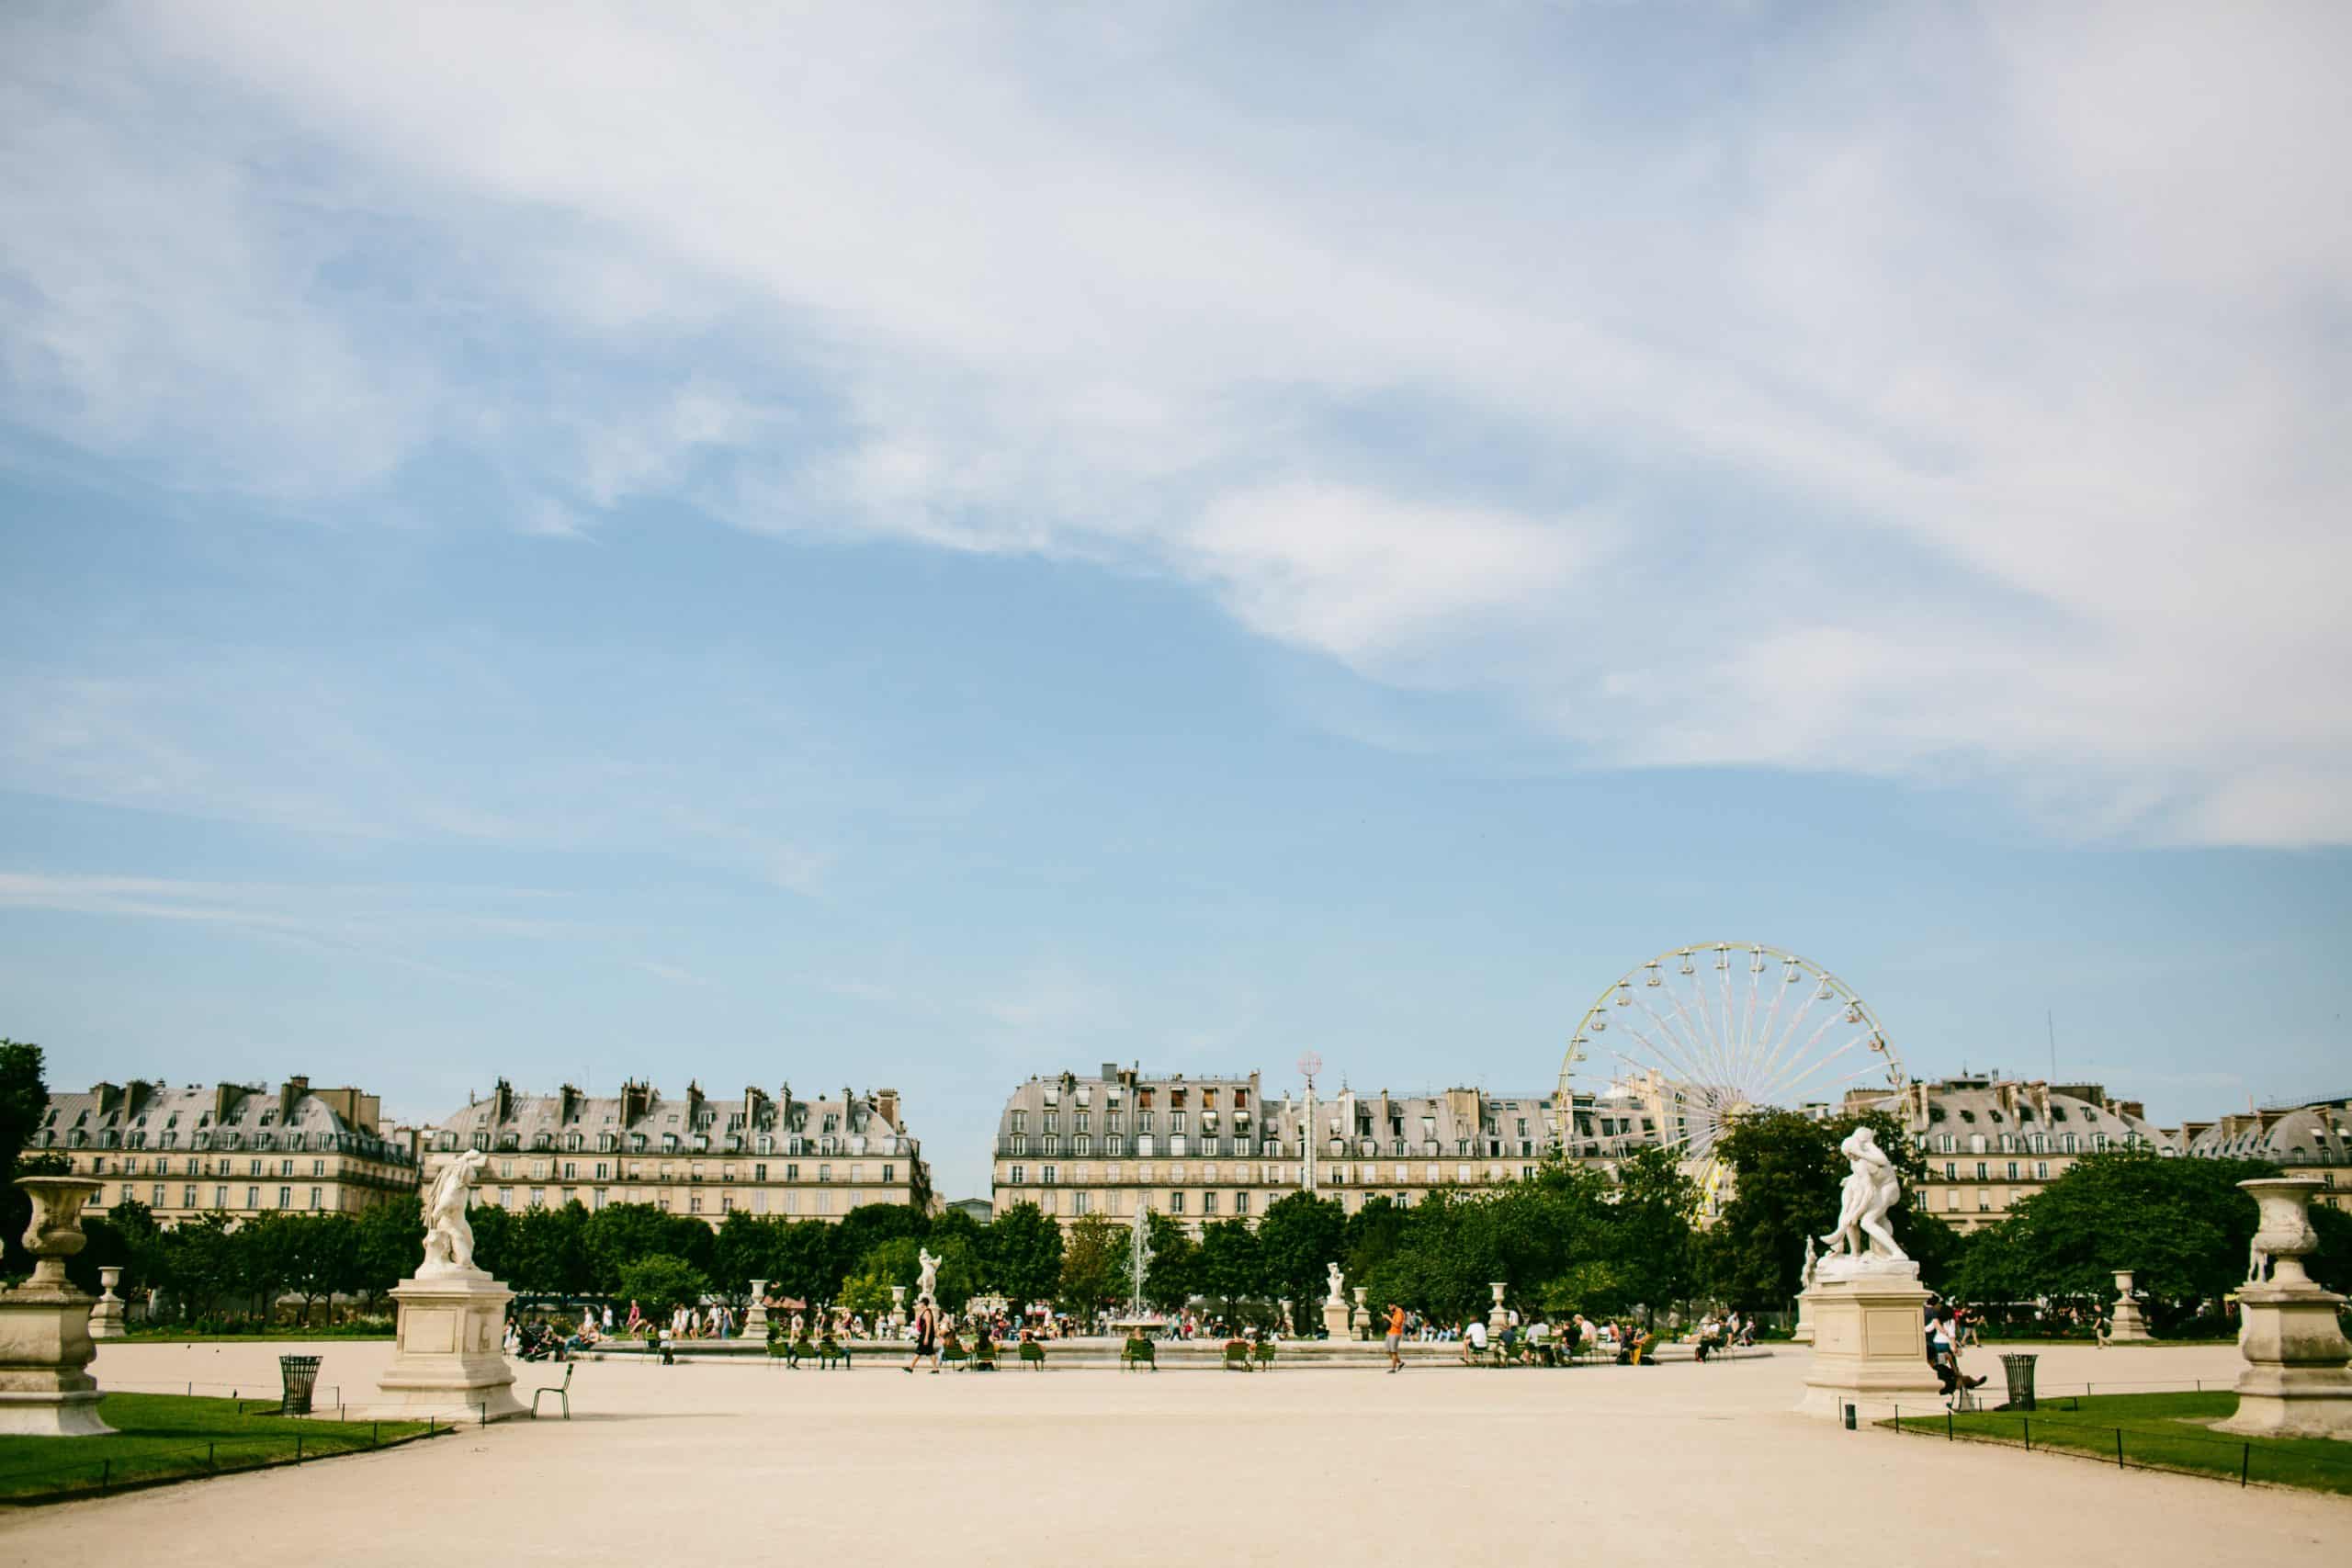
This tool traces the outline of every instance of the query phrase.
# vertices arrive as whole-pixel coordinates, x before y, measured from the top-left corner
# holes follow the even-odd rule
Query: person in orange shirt
[[[1390,1361],[1389,1372],[1394,1373],[1401,1369],[1401,1347],[1405,1324],[1405,1314],[1400,1305],[1391,1303],[1387,1310],[1385,1346]]]

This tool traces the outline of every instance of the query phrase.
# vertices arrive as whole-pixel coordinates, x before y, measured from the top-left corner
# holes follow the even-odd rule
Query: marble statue
[[[930,1254],[926,1248],[919,1248],[919,1280],[917,1289],[917,1300],[936,1302],[935,1289],[937,1269],[942,1258]]]
[[[474,1174],[488,1164],[487,1155],[478,1150],[467,1150],[444,1166],[424,1200],[424,1258],[416,1277],[473,1271],[474,1237],[466,1215]]]
[[[1842,1186],[1840,1212],[1836,1230],[1822,1238],[1831,1257],[1849,1257],[1876,1263],[1894,1263],[1908,1260],[1888,1228],[1888,1216],[1900,1197],[1900,1184],[1891,1160],[1876,1144],[1872,1129],[1864,1125],[1856,1127],[1840,1145],[1840,1152],[1849,1159],[1849,1173]]]
[[[1344,1275],[1342,1269],[1335,1261],[1327,1265],[1329,1290],[1327,1304],[1345,1305],[1343,1293]]]
[[[1818,1271],[1819,1258],[1815,1239],[1809,1233],[1805,1238],[1803,1266],[1801,1271],[1801,1291],[1811,1289],[1815,1282]]]

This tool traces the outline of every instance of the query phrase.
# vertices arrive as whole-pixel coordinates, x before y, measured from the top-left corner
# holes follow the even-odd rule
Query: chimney
[[[295,1106],[310,1093],[310,1081],[306,1076],[297,1075],[291,1077],[282,1085],[278,1100],[278,1118],[281,1123],[291,1122]]]
[[[632,1126],[645,1116],[651,1107],[652,1098],[649,1083],[625,1078],[621,1088],[620,1122],[624,1129]]]
[[[876,1111],[881,1120],[894,1131],[899,1128],[899,1091],[892,1088],[886,1088],[876,1091],[875,1099]]]
[[[1101,1077],[1107,1083],[1115,1083],[1118,1079],[1118,1072],[1115,1063],[1106,1062],[1102,1064]]]
[[[560,1085],[559,1091],[559,1124],[567,1124],[576,1119],[582,1101],[582,1097],[577,1088],[568,1082]]]
[[[496,1080],[493,1092],[494,1107],[492,1120],[495,1123],[503,1123],[512,1118],[514,1092],[510,1082],[502,1076]]]

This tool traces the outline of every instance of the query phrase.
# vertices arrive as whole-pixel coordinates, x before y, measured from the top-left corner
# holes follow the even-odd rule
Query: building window
[[[1202,1196],[1202,1212],[1204,1215],[1214,1215],[1217,1213],[1216,1193],[1213,1191],[1204,1191]]]
[[[313,1187],[310,1190],[310,1208],[314,1211],[321,1209],[322,1205],[322,1188]]]
[[[1071,1212],[1074,1216],[1084,1216],[1090,1212],[1089,1205],[1090,1193],[1082,1190],[1071,1192]]]
[[[1026,1179],[1024,1167],[1015,1164],[1010,1168],[1010,1184],[1016,1186],[1024,1184]]]
[[[291,1209],[291,1188],[281,1186],[277,1190],[277,1207],[282,1210]]]
[[[1238,1191],[1234,1194],[1234,1213],[1238,1215],[1247,1215],[1250,1211],[1250,1194],[1246,1191]]]
[[[244,1207],[249,1210],[257,1210],[259,1206],[260,1191],[259,1188],[248,1186],[245,1192]]]
[[[1185,1194],[1181,1191],[1171,1191],[1170,1196],[1170,1213],[1177,1216],[1185,1213]]]
[[[497,1205],[503,1208],[512,1209],[514,1205],[514,1191],[513,1188],[501,1188]]]

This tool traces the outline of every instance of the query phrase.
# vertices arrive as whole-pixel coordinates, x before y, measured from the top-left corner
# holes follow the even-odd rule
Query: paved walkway
[[[1575,1371],[1131,1374],[1089,1370],[909,1377],[874,1362],[848,1374],[731,1365],[583,1365],[574,1386],[575,1422],[518,1423],[405,1450],[0,1516],[0,1562],[292,1551],[360,1568],[413,1564],[456,1548],[489,1562],[560,1564],[887,1561],[896,1565],[1159,1562],[1175,1555],[1250,1563],[1316,1560],[1378,1565],[1872,1562],[1931,1555],[1940,1563],[2045,1561],[2161,1565],[2335,1560],[2352,1520],[2352,1504],[1998,1450],[1857,1432],[1791,1415],[1806,1360],[1804,1352],[1722,1365]],[[102,1382],[236,1381],[270,1388],[277,1346],[111,1346],[96,1366]],[[2226,1348],[2049,1352],[2044,1382],[2227,1378],[2236,1353]],[[323,1382],[368,1385],[389,1347],[327,1343]],[[1971,1352],[1975,1370],[1996,1371],[1990,1352]]]

